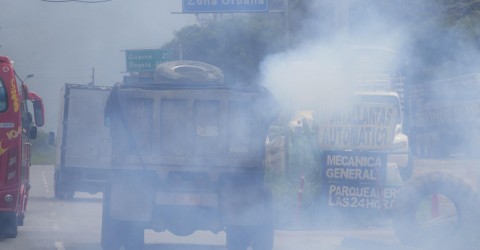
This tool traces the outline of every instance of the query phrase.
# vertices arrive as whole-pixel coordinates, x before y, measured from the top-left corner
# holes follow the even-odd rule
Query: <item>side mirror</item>
[[[41,101],[35,101],[33,102],[34,116],[35,124],[40,127],[44,125],[44,109],[43,102]]]
[[[33,92],[29,92],[28,95],[28,99],[33,102],[34,116],[35,124],[40,127],[44,125],[44,107],[42,98],[35,93]]]
[[[55,133],[53,132],[49,132],[49,134],[48,141],[49,145],[55,146]]]

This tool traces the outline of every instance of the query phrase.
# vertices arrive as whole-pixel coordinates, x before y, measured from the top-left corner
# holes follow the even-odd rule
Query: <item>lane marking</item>
[[[47,194],[50,193],[49,188],[48,181],[47,179],[45,170],[42,170],[42,177],[45,190],[45,191]]]

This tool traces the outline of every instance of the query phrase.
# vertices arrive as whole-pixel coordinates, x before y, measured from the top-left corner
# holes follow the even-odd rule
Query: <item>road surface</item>
[[[74,201],[61,201],[53,198],[53,165],[33,165],[31,169],[31,181],[32,187],[24,226],[19,227],[18,237],[14,239],[0,239],[0,249],[15,250],[65,249],[72,250],[101,250],[100,241],[102,198],[101,194],[76,193]],[[307,231],[293,230],[275,230],[275,250],[331,250],[366,249],[370,250],[407,249],[416,249],[400,245],[389,225],[385,225],[381,227],[352,229],[340,228],[332,230],[328,229]],[[146,250],[225,250],[225,233],[215,234],[203,231],[199,232],[187,237],[177,237],[167,232],[159,233],[147,230],[145,236]],[[454,171],[457,175],[466,177],[473,185],[476,181],[477,171],[476,164],[455,163],[462,166]],[[425,161],[417,163],[421,168],[416,170],[416,174],[432,170],[452,169],[448,162],[432,162]]]

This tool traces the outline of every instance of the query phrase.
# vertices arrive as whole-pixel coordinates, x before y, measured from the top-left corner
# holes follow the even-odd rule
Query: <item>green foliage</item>
[[[268,166],[266,173],[266,183],[272,190],[274,205],[274,213],[277,217],[275,223],[280,227],[287,227],[296,226],[309,227],[313,226],[314,218],[318,212],[318,200],[320,193],[320,169],[315,142],[316,134],[309,126],[298,127],[294,132],[288,125],[288,121],[283,118],[284,122],[277,121],[275,125],[270,128],[269,137],[273,139],[285,138],[286,146],[274,149],[280,151],[285,150],[286,157],[285,170],[278,166]]]
[[[288,227],[295,226],[310,227],[314,221],[310,220],[316,215],[318,206],[317,200],[319,195],[320,185],[319,179],[314,177],[320,177],[313,175],[295,175],[292,173],[288,174],[277,169],[269,168],[266,173],[266,183],[271,188],[273,197],[275,221],[276,225],[280,227]]]
[[[254,82],[258,76],[260,63],[267,55],[287,50],[291,47],[312,39],[332,39],[337,31],[334,24],[340,1],[324,0],[272,0],[269,2],[271,13],[247,14],[219,14],[199,25],[187,26],[175,34],[175,38],[163,47],[183,51],[183,59],[200,60],[219,66],[224,70],[227,82]],[[372,0],[350,0],[348,5],[349,21],[349,31],[353,34],[361,34],[367,29],[373,30],[371,36],[367,35],[368,40],[389,31],[403,30],[406,36],[407,46],[401,53],[406,56],[410,66],[410,76],[417,81],[438,77],[443,72],[452,75],[470,73],[478,70],[476,66],[480,61],[472,49],[476,52],[480,49],[480,0],[388,0],[384,1]],[[288,13],[283,11],[288,5]]]
[[[225,74],[226,83],[253,83],[258,76],[259,66],[266,55],[285,50],[290,42],[286,40],[291,37],[293,41],[297,41],[294,37],[300,30],[302,21],[312,15],[307,7],[315,1],[291,1],[289,5],[289,21],[287,22],[285,13],[279,12],[256,14],[240,14],[236,15],[224,14],[203,22],[202,25],[193,25],[185,27],[176,33],[174,39],[162,47],[170,49],[177,52],[177,58],[180,58],[180,49],[182,59],[203,61],[221,67]],[[272,0],[269,9],[280,10],[284,8],[282,0]]]
[[[242,17],[232,17],[219,22],[212,21],[202,26],[195,25],[186,27],[176,33],[176,39],[163,47],[173,49],[181,47],[183,59],[203,61],[219,66],[224,70],[226,81],[230,83],[243,82],[252,82],[256,75],[260,61],[270,49],[274,50],[274,44],[269,44],[265,38],[258,34],[265,34],[256,30],[265,28],[252,25],[255,21],[251,19]]]
[[[428,80],[432,78],[445,77],[441,74],[455,75],[478,72],[477,66],[480,62],[477,58],[480,47],[479,41],[480,37],[480,0],[424,0],[420,1],[414,0],[400,0],[378,1],[374,0],[364,1],[357,0],[353,2],[360,14],[365,8],[372,7],[378,13],[391,29],[403,29],[409,35],[407,56],[410,63],[410,76],[416,81]]]
[[[46,131],[38,130],[37,137],[36,139],[32,140],[32,146],[31,150],[32,156],[32,164],[54,164],[55,160],[55,147],[51,145],[49,145],[49,135]]]

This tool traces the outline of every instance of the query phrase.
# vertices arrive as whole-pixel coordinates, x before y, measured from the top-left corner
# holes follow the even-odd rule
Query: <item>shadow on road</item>
[[[146,244],[144,248],[144,250],[225,250],[227,249],[223,246],[213,245],[203,245],[181,244]],[[66,246],[67,248],[65,249],[74,250],[99,250],[103,249],[99,245],[95,244],[81,244],[74,246]]]
[[[101,203],[103,199],[101,198],[94,198],[96,197],[88,198],[78,198],[62,200],[57,199],[53,197],[48,197],[34,196],[30,196],[29,199],[31,201],[45,202],[46,201],[62,202],[73,203],[77,202],[86,203]]]
[[[408,246],[398,245],[394,245],[390,243],[383,242],[380,240],[366,239],[347,237],[342,240],[342,246],[347,247],[349,248],[347,249],[358,250],[421,250],[418,248]]]
[[[223,250],[227,249],[223,246],[213,245],[202,245],[182,244],[149,244],[145,246],[144,250]]]

